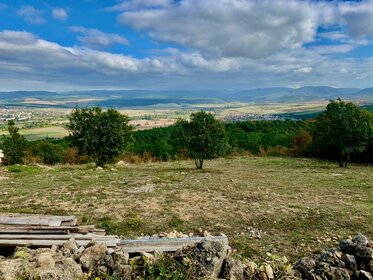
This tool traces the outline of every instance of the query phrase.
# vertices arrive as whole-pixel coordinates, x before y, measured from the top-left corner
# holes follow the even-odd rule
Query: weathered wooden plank
[[[2,240],[0,243],[0,247],[7,247],[20,246],[41,247],[50,247],[54,245],[58,246],[62,246],[66,241],[67,240]],[[99,244],[103,243],[107,245],[107,247],[116,247],[120,241],[95,240]],[[79,247],[80,246],[84,246],[88,245],[91,241],[92,240],[75,240]]]
[[[116,240],[120,241],[114,236],[110,235],[104,236],[92,234],[0,234],[0,243],[4,240],[68,240],[73,237],[77,240],[106,240],[111,241]]]
[[[74,216],[53,216],[47,215],[25,214],[0,214],[0,224],[7,225],[37,225],[46,226],[77,225],[77,218]]]
[[[193,237],[189,238],[162,238],[152,239],[130,240],[121,240],[120,245],[124,252],[130,253],[151,252],[157,251],[160,252],[171,252],[176,251],[183,248],[183,247],[188,246],[194,245],[202,241],[206,238],[204,237]],[[228,246],[228,241],[227,237],[223,236],[212,236],[207,238],[210,240],[222,242]]]
[[[9,225],[0,225],[0,233],[54,233],[59,233],[74,232],[87,233],[93,230],[95,230],[93,226],[61,226],[57,227],[41,226],[24,226],[19,225],[15,226]]]

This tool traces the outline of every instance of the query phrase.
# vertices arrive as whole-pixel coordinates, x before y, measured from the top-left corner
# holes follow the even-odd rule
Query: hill
[[[0,106],[25,106],[44,107],[71,108],[79,104],[83,106],[88,106],[95,105],[105,107],[127,108],[132,107],[167,106],[183,108],[187,108],[198,104],[223,104],[229,102],[270,103],[297,103],[326,101],[340,97],[344,99],[358,101],[373,102],[373,88],[362,89],[352,88],[338,88],[322,86],[316,87],[309,87],[289,88],[285,87],[253,89],[237,91],[233,90],[208,90],[202,91],[180,90],[171,91],[143,90],[102,90],[82,91],[64,92],[30,91],[0,92]]]

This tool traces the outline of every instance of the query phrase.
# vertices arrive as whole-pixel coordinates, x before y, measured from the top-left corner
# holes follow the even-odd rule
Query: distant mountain
[[[322,101],[339,98],[350,99],[373,98],[373,95],[369,95],[363,94],[358,95],[359,92],[362,92],[357,88],[338,88],[322,86],[318,87],[309,87],[294,88],[290,88],[284,87],[273,88],[253,89],[239,92],[233,95],[231,99],[236,99],[240,101],[251,102],[263,102],[294,103],[316,101]]]
[[[90,106],[94,105],[108,107],[124,108],[129,107],[161,106],[165,107],[168,103],[174,106],[185,106],[199,104],[216,104],[230,102],[276,103],[295,103],[325,101],[339,97],[348,100],[355,100],[373,102],[373,88],[360,89],[356,88],[338,88],[323,86],[309,86],[305,87],[297,88],[280,87],[251,89],[238,91],[228,90],[205,90],[201,91],[177,90],[169,90],[165,91],[157,90],[100,90],[61,92],[38,91],[26,91],[0,92],[0,105],[47,107],[73,107],[77,104],[84,106]]]

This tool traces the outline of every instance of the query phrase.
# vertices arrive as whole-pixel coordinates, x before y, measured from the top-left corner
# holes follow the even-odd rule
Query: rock
[[[360,233],[358,233],[353,239],[354,242],[358,245],[367,246],[368,242],[368,238],[363,235]]]
[[[342,268],[338,268],[332,267],[331,270],[332,280],[350,280],[350,276],[347,270]]]
[[[191,277],[212,278],[216,278],[220,274],[224,259],[226,258],[228,253],[229,247],[224,242],[205,240],[196,244],[194,247],[187,249],[186,255],[191,260],[190,267],[188,272]]]
[[[93,246],[86,249],[83,253],[80,259],[80,262],[83,268],[88,270],[90,272],[94,272],[100,261],[104,258],[106,254],[107,246],[104,244],[97,244]]]
[[[318,262],[315,269],[316,274],[317,274],[323,278],[326,279],[331,279],[331,267],[329,263],[323,262]]]
[[[368,267],[369,267],[370,272],[373,272],[373,261],[372,259],[369,263]]]
[[[349,254],[354,255],[356,251],[356,245],[352,240],[346,239],[348,240],[343,240],[341,241],[339,246],[342,252],[346,254]]]
[[[295,265],[294,269],[298,270],[301,274],[303,278],[308,279],[310,276],[314,271],[316,267],[316,263],[314,259],[305,257],[307,258],[303,258]]]
[[[62,249],[63,253],[68,256],[74,255],[77,250],[78,252],[78,247],[77,245],[74,237],[73,236],[70,240],[63,244]]]
[[[266,264],[264,268],[265,268],[265,271],[268,279],[274,279],[274,273],[272,267],[268,264]]]
[[[129,255],[128,253],[124,253],[120,248],[119,250],[115,250],[114,254],[113,255],[114,263],[118,265],[118,266],[123,265],[124,265],[128,264],[129,260]]]
[[[347,268],[355,271],[356,269],[357,271],[357,263],[355,257],[353,255],[345,254],[342,258],[344,262],[345,263]]]
[[[261,239],[262,237],[262,232],[259,230],[253,227],[248,227],[248,234],[250,238],[257,239]]]
[[[267,274],[263,271],[261,271],[258,276],[258,279],[261,280],[268,280]]]
[[[246,277],[246,279],[251,279],[256,274],[258,267],[258,265],[254,262],[250,261],[246,259],[246,260],[243,261],[243,265],[245,266],[244,272]]]
[[[356,251],[355,255],[357,259],[359,259],[363,262],[369,263],[373,258],[373,248],[368,247],[360,245],[357,245],[356,247]]]
[[[120,267],[120,271],[121,269],[120,275],[121,273],[121,278],[118,279],[129,280],[133,279],[132,278],[132,275],[133,269],[131,265],[123,265],[121,266]]]
[[[241,261],[229,257],[224,260],[219,278],[223,278],[227,280],[243,280],[245,279],[244,274],[244,266]]]
[[[0,280],[27,279],[52,280],[74,280],[83,278],[83,273],[81,267],[72,259],[50,249],[42,249],[30,250],[16,250],[19,252],[26,252],[29,254],[13,259],[5,259],[0,261]]]
[[[362,270],[360,270],[359,273],[359,280],[373,280],[373,278],[372,274],[366,271]]]

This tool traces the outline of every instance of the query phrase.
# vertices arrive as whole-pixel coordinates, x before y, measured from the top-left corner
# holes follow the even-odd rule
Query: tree
[[[351,154],[363,152],[367,145],[369,140],[372,136],[372,123],[369,114],[365,111],[360,109],[352,103],[347,103],[338,98],[336,101],[331,101],[327,106],[326,111],[317,117],[313,133],[314,144],[317,150],[321,153],[327,153],[337,158],[340,166],[343,167],[347,167]]]
[[[107,163],[112,161],[115,157],[120,155],[125,150],[126,144],[129,140],[131,136],[132,128],[129,124],[129,117],[121,114],[121,113],[114,109],[108,109],[107,111],[103,111],[101,107],[96,107],[92,108],[76,108],[69,116],[69,121],[68,128],[70,131],[69,139],[72,145],[78,148],[81,155],[88,155],[94,160],[97,166],[102,166]]]
[[[176,125],[178,132],[181,146],[187,149],[188,155],[195,160],[196,169],[202,169],[203,167],[204,160],[212,159],[225,154],[228,147],[228,142],[224,124],[215,119],[213,115],[204,111],[191,114],[191,121],[182,120],[178,120]]]
[[[23,135],[19,134],[19,128],[16,127],[14,121],[9,121],[7,126],[9,134],[9,136],[5,138],[3,142],[4,158],[4,163],[9,165],[18,164],[22,163],[28,143],[26,139]]]

